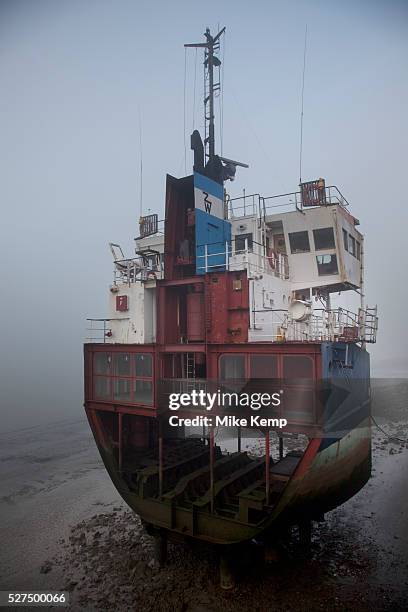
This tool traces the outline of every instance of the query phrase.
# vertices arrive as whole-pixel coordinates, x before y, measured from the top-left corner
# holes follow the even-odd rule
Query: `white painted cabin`
[[[225,200],[225,209],[231,224],[232,244],[225,246],[227,270],[246,270],[249,280],[250,302],[250,320],[249,341],[308,341],[337,340],[375,342],[377,327],[376,308],[367,308],[364,304],[364,237],[355,227],[360,224],[347,209],[348,204],[336,188],[330,187],[326,205],[301,208],[298,204],[299,193],[263,198],[258,195]],[[114,255],[114,278],[109,297],[109,317],[97,329],[103,332],[104,342],[125,343],[150,343],[156,341],[156,280],[163,277],[164,233],[158,233],[136,240],[136,257],[129,259],[119,257],[118,252],[111,248]],[[340,307],[331,308],[330,294],[345,291],[357,291],[360,296],[360,307],[356,313]],[[212,271],[210,254],[207,261],[208,272]],[[90,339],[95,340],[95,332]]]

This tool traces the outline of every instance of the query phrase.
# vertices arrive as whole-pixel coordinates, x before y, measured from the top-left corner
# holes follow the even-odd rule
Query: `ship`
[[[164,218],[155,213],[140,217],[134,255],[127,259],[119,244],[110,243],[113,259],[113,281],[109,288],[108,318],[88,319],[89,333],[84,347],[85,411],[102,459],[118,492],[158,542],[158,556],[164,559],[167,540],[198,540],[226,549],[267,536],[271,540],[292,525],[299,525],[304,541],[310,538],[311,524],[350,498],[364,486],[371,475],[370,364],[367,346],[376,341],[378,323],[377,308],[365,305],[364,282],[364,236],[347,200],[336,185],[327,185],[323,178],[300,182],[295,192],[266,196],[256,194],[232,196],[228,193],[237,170],[244,172],[247,165],[215,153],[215,99],[220,91],[220,44],[225,28],[213,36],[207,28],[203,42],[186,45],[204,52],[204,139],[196,129],[190,137],[194,160],[191,174],[178,178],[167,175]],[[215,402],[211,415],[230,427],[214,425],[207,407],[184,406],[176,412],[169,410],[169,395],[195,391],[279,392],[279,403],[261,414],[268,419],[250,421],[251,408],[232,402],[226,407]],[[358,299],[357,309],[338,305],[351,294]],[[261,440],[256,453],[246,444],[247,436]],[[169,422],[177,417],[189,420],[174,428]],[[302,438],[304,448],[294,450],[293,441]],[[191,424],[196,417],[202,418],[198,427]]]

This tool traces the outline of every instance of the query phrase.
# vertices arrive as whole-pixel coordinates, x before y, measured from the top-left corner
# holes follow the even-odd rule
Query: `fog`
[[[408,88],[408,5],[404,2],[212,2],[88,2],[0,1],[0,103],[1,301],[1,431],[34,426],[50,421],[82,418],[82,349],[87,317],[105,317],[112,264],[108,241],[119,242],[130,257],[138,230],[140,179],[139,118],[142,129],[143,167],[143,212],[163,212],[166,171],[178,177],[191,169],[192,158],[188,145],[192,126],[202,128],[202,62],[198,54],[194,118],[194,90],[195,50],[187,51],[186,80],[186,114],[184,119],[184,43],[201,41],[205,28],[226,25],[223,109],[223,155],[249,163],[249,170],[238,169],[237,179],[229,188],[231,195],[258,192],[265,195],[296,191],[299,177],[299,118],[305,24],[308,30],[304,107],[303,180],[324,177],[346,195],[366,237],[366,302],[379,305],[380,326],[377,345],[371,349],[374,376],[407,376],[407,207],[406,168]]]

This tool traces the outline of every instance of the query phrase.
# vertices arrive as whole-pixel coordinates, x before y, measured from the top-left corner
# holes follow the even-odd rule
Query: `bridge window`
[[[354,237],[350,235],[349,236],[349,251],[355,258],[356,254],[356,241]]]
[[[344,229],[343,230],[343,235],[344,249],[360,261],[361,257],[361,245],[359,241]]]
[[[343,235],[343,242],[345,251],[349,252],[348,251],[348,233],[343,227],[342,231]]]
[[[325,275],[333,275],[338,273],[337,259],[336,254],[325,254],[323,255],[317,255],[316,258],[318,270],[318,274],[322,276]]]
[[[291,252],[292,254],[310,252],[310,246],[308,232],[306,231],[300,231],[298,232],[289,233],[289,239]]]
[[[331,249],[335,247],[334,232],[332,226],[327,228],[315,229],[313,232],[315,246],[315,250]]]

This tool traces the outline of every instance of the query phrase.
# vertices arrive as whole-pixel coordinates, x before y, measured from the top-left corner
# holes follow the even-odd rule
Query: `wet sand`
[[[61,590],[64,584],[64,568],[53,567],[53,572],[41,573],[41,566],[61,549],[61,539],[68,537],[71,528],[80,521],[90,517],[99,509],[123,504],[104,469],[86,420],[63,423],[43,428],[32,428],[9,434],[0,434],[0,539],[1,543],[0,558],[0,589],[46,589],[53,588]]]
[[[408,511],[406,506],[408,477],[408,443],[392,442],[378,430],[373,430],[373,476],[364,489],[351,500],[327,516],[326,522],[315,525],[311,556],[305,559],[296,545],[296,534],[279,552],[278,559],[264,565],[258,561],[259,551],[255,546],[245,552],[246,562],[239,567],[239,579],[234,590],[226,592],[220,589],[215,551],[202,546],[169,546],[168,564],[160,570],[153,562],[153,541],[143,532],[139,519],[129,511],[115,490],[101,462],[86,422],[80,421],[1,435],[0,543],[0,589],[41,589],[70,590],[72,610],[201,610],[404,610],[408,609]],[[379,422],[391,434],[408,440],[408,426],[399,413],[393,423]]]

